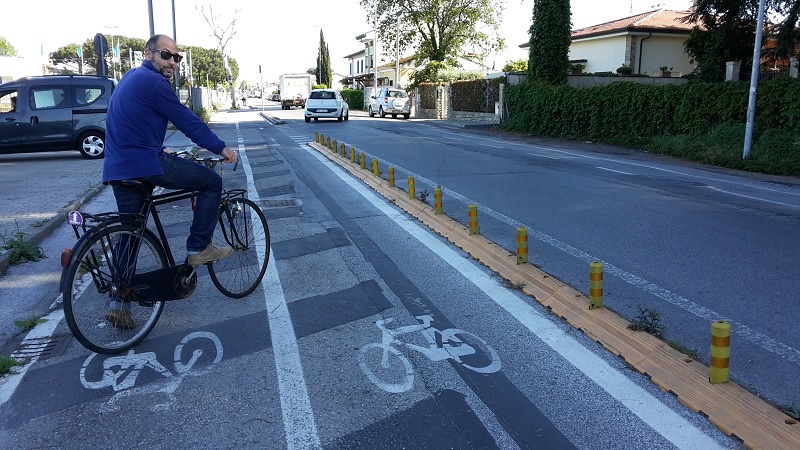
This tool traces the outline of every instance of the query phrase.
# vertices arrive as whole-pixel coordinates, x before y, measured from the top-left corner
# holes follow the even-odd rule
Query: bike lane
[[[531,302],[498,284],[489,273],[433,235],[406,220],[404,215],[352,182],[302,144],[305,135],[258,124],[220,130],[241,138],[250,171],[225,177],[233,186],[252,185],[270,222],[273,258],[265,286],[241,302],[222,298],[202,272],[194,298],[168,303],[155,331],[129,355],[94,357],[73,341],[64,357],[46,360],[31,371],[0,413],[0,439],[23,448],[69,441],[103,448],[117,443],[160,448],[191,445],[206,448],[228,446],[282,448],[466,448],[571,448],[693,448],[734,445],[702,420],[606,354],[591,366],[609,377],[636,378],[633,389],[643,389],[658,400],[643,406],[666,416],[673,428],[659,428],[598,385],[598,380],[575,367],[594,357],[574,349],[571,358],[552,349],[559,345],[605,352],[564,324],[544,322],[521,323],[519,314],[545,318],[548,314]],[[190,213],[186,204],[175,207],[167,232],[179,242],[185,235]],[[296,346],[300,373],[292,373],[272,347],[279,341]],[[286,413],[287,406],[309,403],[312,422]],[[308,398],[296,399],[299,389],[276,381],[282,378],[288,381],[302,379]],[[269,317],[283,304],[291,324],[291,336],[283,335],[286,317]],[[309,446],[294,438],[299,434],[313,438]],[[193,363],[191,353],[203,351]],[[513,304],[498,308],[498,300]],[[367,351],[378,347],[377,357]]]

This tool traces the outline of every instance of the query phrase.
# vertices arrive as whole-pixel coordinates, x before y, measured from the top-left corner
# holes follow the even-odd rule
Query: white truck
[[[286,110],[290,109],[294,106],[305,107],[306,100],[309,96],[316,79],[314,75],[301,73],[295,74],[284,74],[279,77],[279,86],[282,109]]]

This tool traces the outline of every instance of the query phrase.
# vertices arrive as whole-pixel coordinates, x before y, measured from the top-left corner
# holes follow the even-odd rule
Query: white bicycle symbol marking
[[[415,317],[423,323],[390,329],[385,326],[394,320],[390,318],[377,321],[376,326],[382,331],[382,339],[380,343],[370,343],[360,349],[358,357],[360,367],[370,381],[385,391],[392,393],[406,392],[412,388],[414,380],[414,370],[408,358],[396,347],[403,346],[421,353],[433,361],[453,359],[464,367],[479,373],[493,373],[501,370],[501,361],[496,351],[481,338],[469,332],[460,329],[452,328],[441,330],[431,326],[432,316],[423,315]],[[401,341],[398,336],[419,331],[428,343],[427,347]],[[483,356],[469,359],[469,363],[463,359],[477,353],[475,345],[482,350]],[[379,354],[373,350],[378,350]]]
[[[158,361],[155,353],[151,352],[137,353],[130,349],[127,354],[118,356],[108,357],[103,362],[103,374],[101,380],[93,381],[87,380],[87,369],[97,354],[93,352],[83,363],[80,373],[81,384],[88,389],[102,389],[111,386],[115,392],[132,388],[140,372],[145,368],[149,368],[167,378],[173,377],[172,373]],[[174,366],[178,376],[183,375],[190,371],[204,353],[202,349],[198,348],[193,351],[187,363],[183,364],[183,349],[191,340],[203,338],[208,339],[214,344],[215,356],[212,365],[220,362],[223,356],[223,348],[219,339],[215,334],[208,332],[193,332],[186,336],[176,347],[174,353]]]

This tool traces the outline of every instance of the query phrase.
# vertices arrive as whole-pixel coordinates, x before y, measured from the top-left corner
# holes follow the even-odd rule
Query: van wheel
[[[373,111],[371,107],[372,106],[368,107],[368,113],[369,117],[373,117],[374,115]]]
[[[97,131],[90,131],[81,135],[78,141],[78,148],[83,157],[89,159],[100,159],[104,157],[104,133]]]

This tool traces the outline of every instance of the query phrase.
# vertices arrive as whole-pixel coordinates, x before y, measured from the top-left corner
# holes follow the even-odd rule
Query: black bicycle
[[[114,212],[95,214],[73,211],[67,217],[78,239],[73,249],[66,249],[60,258],[63,269],[60,285],[66,321],[75,338],[89,350],[99,353],[114,354],[128,350],[142,341],[156,325],[166,301],[189,298],[197,286],[196,268],[186,263],[176,264],[157,209],[161,205],[187,199],[194,199],[195,191],[179,190],[153,195],[154,185],[136,180],[127,180],[119,183],[144,191],[147,200],[139,213],[129,214]],[[242,298],[253,292],[261,282],[267,268],[270,249],[270,236],[267,221],[256,203],[245,197],[246,189],[223,190],[218,221],[212,243],[217,246],[231,246],[234,254],[224,259],[206,264],[213,283],[223,295],[233,298]],[[179,152],[184,156],[212,168],[225,159],[220,157],[199,158],[195,153]],[[126,321],[118,324],[109,316],[112,306],[126,310]],[[157,232],[146,226],[151,216]]]

